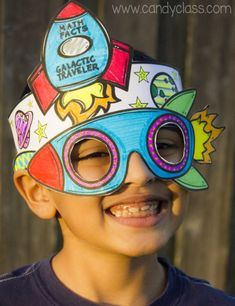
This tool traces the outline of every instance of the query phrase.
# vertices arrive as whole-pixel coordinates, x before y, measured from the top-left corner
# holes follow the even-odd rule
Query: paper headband
[[[74,1],[70,1],[51,22],[45,37],[42,51],[41,62],[27,80],[32,92],[25,96],[11,113],[9,120],[18,154],[15,161],[15,170],[27,169],[32,176],[47,186],[60,191],[82,194],[98,194],[111,192],[121,184],[125,175],[125,170],[120,180],[106,187],[102,186],[82,189],[70,188],[75,182],[75,186],[79,186],[79,179],[71,180],[67,177],[73,176],[66,167],[66,162],[62,157],[65,143],[58,149],[49,145],[71,130],[93,120],[102,120],[111,115],[114,121],[116,114],[138,112],[143,114],[147,111],[158,110],[158,112],[151,112],[154,120],[169,115],[175,116],[180,122],[185,120],[186,128],[190,142],[191,157],[187,160],[178,174],[172,175],[174,171],[170,165],[166,165],[166,169],[171,175],[166,174],[158,177],[167,178],[173,178],[180,184],[189,189],[205,189],[207,185],[204,179],[191,165],[193,159],[203,163],[211,162],[210,154],[214,149],[211,143],[222,132],[223,128],[216,128],[211,124],[217,115],[207,115],[207,109],[193,115],[190,120],[181,118],[187,117],[195,97],[195,90],[182,91],[181,79],[177,70],[171,67],[143,60],[133,61],[133,51],[129,45],[110,39],[108,33],[98,19]],[[49,178],[48,172],[55,173],[54,164],[59,172],[57,176]],[[160,173],[161,164],[155,171],[156,176]],[[43,159],[46,162],[44,172],[42,168]],[[167,124],[173,120],[167,117]],[[59,188],[56,181],[60,177]],[[187,142],[183,131],[185,146]]]

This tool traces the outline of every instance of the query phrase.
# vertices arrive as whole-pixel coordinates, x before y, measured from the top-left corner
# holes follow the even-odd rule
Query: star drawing
[[[136,108],[144,108],[149,104],[147,103],[142,103],[140,99],[139,98],[138,96],[136,99],[136,102],[133,104],[129,104],[131,107]]]
[[[38,135],[38,139],[39,143],[41,142],[42,138],[47,138],[46,133],[45,135],[45,130],[47,126],[47,124],[42,125],[39,120],[38,123],[38,127],[36,131],[35,129],[35,133]]]
[[[31,108],[33,107],[33,102],[31,101],[28,102],[28,107]]]
[[[134,72],[139,78],[138,82],[141,83],[139,82],[144,81],[148,82],[147,75],[148,77],[149,72],[144,71],[144,70],[141,65],[140,68],[139,72]]]

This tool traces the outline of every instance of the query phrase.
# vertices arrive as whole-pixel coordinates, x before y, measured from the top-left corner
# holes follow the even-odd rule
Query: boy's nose
[[[126,177],[124,183],[129,184],[133,184],[137,185],[142,186],[156,178],[156,177],[153,172],[149,169],[145,162],[139,153],[135,152],[133,152],[130,156],[129,158]]]

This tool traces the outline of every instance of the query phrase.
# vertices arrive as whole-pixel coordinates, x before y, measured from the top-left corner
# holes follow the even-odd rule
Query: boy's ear
[[[20,194],[24,199],[31,210],[39,217],[43,219],[50,219],[56,216],[56,209],[49,195],[50,191],[36,181],[30,176],[26,170],[19,170],[15,172],[13,177],[15,185],[17,189]]]

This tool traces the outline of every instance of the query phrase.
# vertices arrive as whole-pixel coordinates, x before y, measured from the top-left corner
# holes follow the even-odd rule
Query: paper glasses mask
[[[49,188],[66,193],[90,195],[107,194],[113,192],[121,186],[125,179],[130,155],[134,152],[140,153],[147,167],[160,179],[173,180],[184,187],[193,190],[206,189],[208,186],[205,180],[192,164],[193,160],[203,163],[211,163],[210,154],[214,149],[211,143],[224,129],[214,127],[212,123],[216,115],[208,115],[206,109],[195,114],[189,119],[187,117],[195,98],[195,90],[182,90],[181,80],[178,71],[171,67],[154,63],[135,55],[130,47],[123,43],[110,39],[106,31],[97,18],[75,2],[71,0],[52,21],[47,32],[42,53],[42,60],[28,80],[31,90],[15,108],[9,118],[18,154],[15,160],[14,170],[27,169],[32,177]]]

